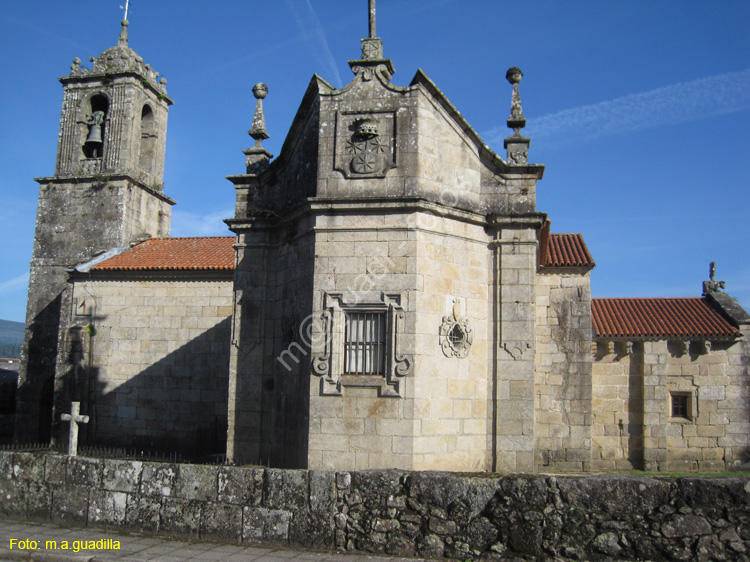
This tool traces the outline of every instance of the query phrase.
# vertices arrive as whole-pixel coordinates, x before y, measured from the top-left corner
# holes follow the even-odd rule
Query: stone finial
[[[511,67],[506,73],[506,78],[513,87],[511,109],[510,117],[507,122],[509,128],[514,129],[516,134],[520,134],[519,130],[527,125],[523,114],[518,83],[522,81],[523,74],[520,68],[516,67]]]
[[[516,67],[511,67],[506,73],[506,78],[513,87],[511,109],[510,116],[507,121],[507,126],[514,130],[514,134],[505,139],[504,145],[508,152],[507,155],[508,164],[513,165],[524,165],[528,163],[528,148],[530,144],[530,139],[522,136],[520,130],[526,126],[526,121],[523,115],[519,88],[518,84],[522,81],[523,74],[520,68]]]
[[[262,141],[269,138],[266,127],[262,100],[268,95],[268,86],[259,81],[252,89],[253,95],[256,99],[256,104],[252,126],[248,133],[256,142],[254,147],[246,149],[242,152],[246,155],[246,163],[247,173],[258,173],[266,168],[272,155],[266,149],[262,147]]]
[[[121,20],[122,29],[119,36],[118,41],[118,46],[123,47],[128,47],[129,42],[128,39],[127,28],[129,24],[128,19]]]
[[[709,281],[703,281],[703,289],[702,293],[704,296],[710,292],[715,292],[719,290],[725,288],[725,281],[715,281],[716,265],[716,261],[711,261],[709,267]]]
[[[269,136],[266,130],[262,100],[267,96],[268,88],[264,83],[260,82],[255,85],[252,90],[253,94],[257,101],[252,125],[250,131],[247,132],[252,138],[256,140],[256,147],[261,147],[262,141],[270,137]]]

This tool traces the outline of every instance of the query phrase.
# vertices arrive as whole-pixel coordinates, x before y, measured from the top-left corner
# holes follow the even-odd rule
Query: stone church
[[[592,259],[581,234],[552,233],[550,219],[536,208],[536,189],[545,166],[531,163],[519,88],[523,73],[516,67],[508,70],[510,114],[504,155],[493,153],[429,77],[419,71],[406,87],[393,84],[394,65],[384,56],[371,9],[370,36],[362,40],[361,59],[349,61],[354,78],[340,89],[313,75],[278,158],[263,148],[265,85],[255,86],[256,107],[244,172],[227,176],[237,195],[227,237],[169,238],[172,199],[161,191],[169,98],[165,81],[129,47],[125,20],[117,44],[94,59],[90,70],[77,59],[62,79],[63,99],[55,175],[36,179],[40,187],[23,360],[17,400],[16,441],[63,440],[72,401],[79,402],[90,423],[81,426],[81,443],[182,453],[187,459],[223,454],[233,463],[340,470],[391,467],[416,470],[564,472],[623,470],[723,470],[741,466],[750,454],[750,317],[712,277],[695,298],[591,298]]]

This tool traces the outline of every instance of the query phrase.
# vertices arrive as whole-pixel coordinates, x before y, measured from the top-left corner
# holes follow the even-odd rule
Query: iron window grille
[[[317,328],[312,357],[312,374],[321,377],[321,395],[342,395],[343,387],[376,387],[379,396],[402,396],[401,378],[412,372],[413,356],[403,349],[405,313],[401,305],[401,295],[397,293],[371,292],[360,292],[354,302],[346,302],[343,293],[323,293],[323,306]]]
[[[344,374],[365,375],[381,375],[385,374],[386,342],[386,320],[384,312],[345,312]]]

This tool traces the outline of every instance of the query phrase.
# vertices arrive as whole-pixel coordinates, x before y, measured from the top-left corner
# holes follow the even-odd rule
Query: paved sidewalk
[[[113,561],[130,562],[211,562],[215,561],[252,562],[418,562],[422,559],[310,551],[271,547],[244,546],[206,542],[191,542],[131,534],[122,534],[109,530],[75,527],[69,528],[46,524],[31,523],[0,519],[0,561],[17,560],[48,562],[109,562]],[[74,547],[82,545],[83,541],[104,541],[100,546],[114,546],[114,541],[119,541],[119,549],[80,550],[75,552]],[[19,549],[16,542],[10,549],[11,539],[37,541],[35,549],[33,544],[21,544],[28,547]],[[55,541],[57,550],[47,549],[47,541]],[[63,540],[68,542],[68,549],[63,551]]]

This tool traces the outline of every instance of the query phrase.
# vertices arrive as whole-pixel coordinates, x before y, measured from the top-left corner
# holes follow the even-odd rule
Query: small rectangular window
[[[672,417],[684,418],[685,419],[690,419],[690,402],[688,394],[672,394],[671,399]]]
[[[385,371],[385,325],[386,316],[384,312],[346,312],[345,338],[344,355],[345,374],[368,375],[383,375]]]

